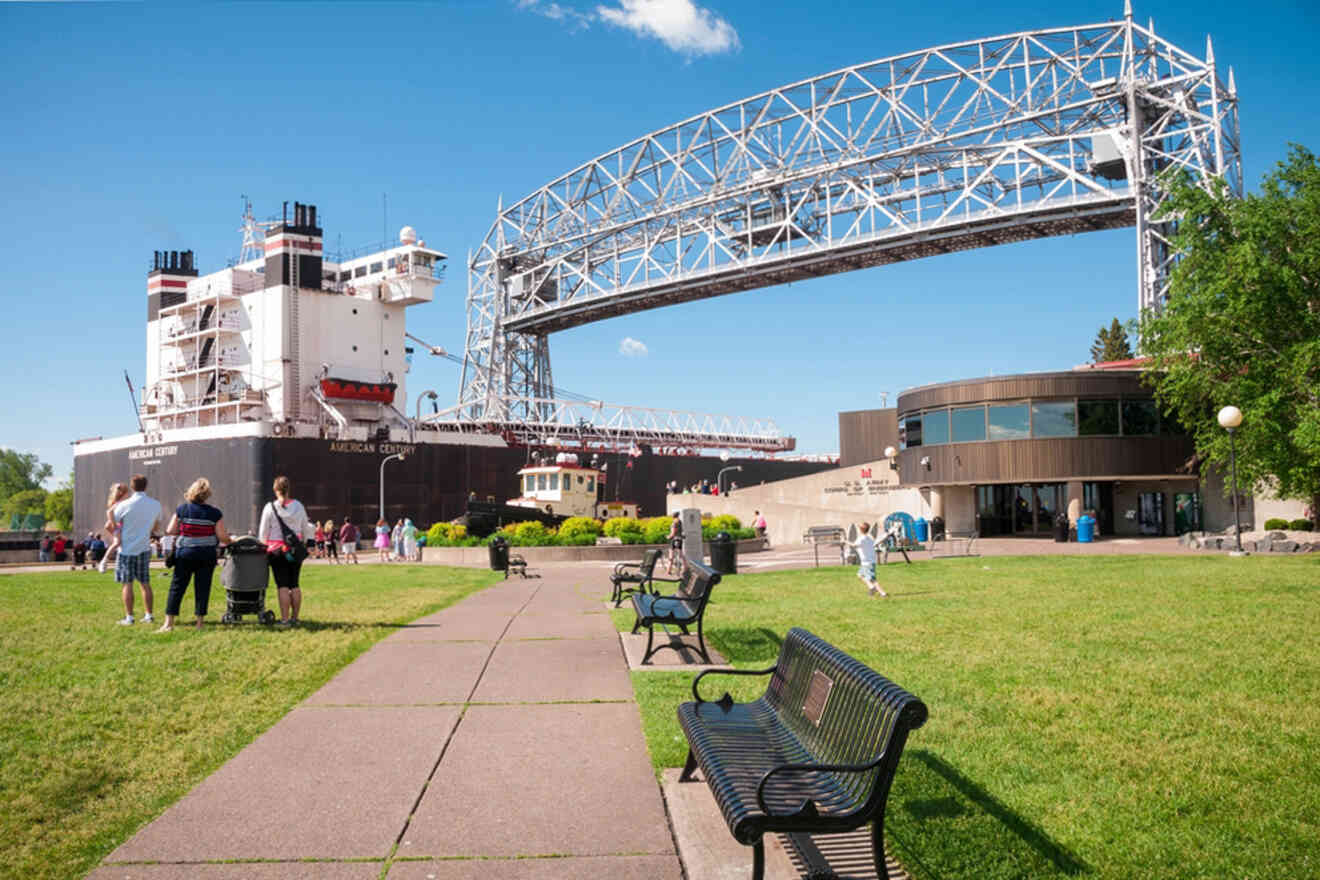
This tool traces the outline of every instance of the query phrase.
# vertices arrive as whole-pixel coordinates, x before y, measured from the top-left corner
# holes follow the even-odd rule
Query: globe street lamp
[[[1235,447],[1234,436],[1235,430],[1242,422],[1242,412],[1234,406],[1226,406],[1220,410],[1217,417],[1219,423],[1228,433],[1230,441],[1233,502],[1235,525],[1235,543],[1236,549],[1232,555],[1246,555],[1242,547],[1240,535],[1239,501],[1236,477]]]
[[[896,458],[898,450],[892,446],[888,446],[883,451],[884,457],[888,460],[891,470],[898,470],[898,463]]]
[[[397,459],[401,461],[406,460],[406,454],[402,453],[397,453],[388,456],[382,460],[380,467],[379,494],[379,520],[385,520],[385,509],[384,478],[385,464],[392,460]]]

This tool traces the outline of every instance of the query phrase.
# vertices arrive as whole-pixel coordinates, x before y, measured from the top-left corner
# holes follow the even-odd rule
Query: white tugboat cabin
[[[569,453],[559,453],[554,464],[536,464],[518,470],[522,496],[508,501],[508,506],[534,508],[542,512],[560,516],[581,516],[602,519],[623,516],[637,518],[639,506],[632,502],[608,502],[597,500],[603,475],[599,469],[580,465],[577,455]]]

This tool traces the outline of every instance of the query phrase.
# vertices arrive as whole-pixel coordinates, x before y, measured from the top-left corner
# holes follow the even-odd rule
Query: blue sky
[[[72,466],[71,439],[136,430],[122,371],[140,383],[144,372],[145,273],[153,249],[194,249],[203,272],[221,267],[238,252],[241,193],[266,217],[294,199],[319,205],[328,248],[378,241],[382,232],[382,193],[388,193],[390,234],[407,222],[452,259],[435,304],[409,310],[409,330],[431,342],[462,351],[465,253],[484,239],[500,196],[511,202],[602,152],[701,111],[828,70],[927,46],[1025,29],[1086,23],[1121,16],[1121,2],[892,4],[838,3],[826,6],[709,0],[690,17],[645,14],[681,1],[635,0],[495,3],[248,3],[196,6],[108,3],[0,3],[0,192],[0,241],[5,269],[3,353],[10,380],[0,385],[0,445],[36,453],[63,478]],[[771,417],[808,452],[837,451],[837,412],[879,406],[881,393],[962,377],[1067,368],[1084,361],[1099,326],[1135,315],[1133,231],[1121,230],[961,253],[642,313],[560,333],[550,339],[556,385],[610,402]],[[1265,0],[1252,5],[1197,2],[1136,3],[1135,15],[1187,50],[1201,52],[1210,33],[1219,63],[1235,67],[1249,189],[1297,142],[1320,150],[1319,74],[1309,59],[1320,30],[1320,8],[1313,3]],[[455,398],[460,368],[436,359],[416,362],[408,387]],[[619,352],[625,338],[642,342],[647,354]]]

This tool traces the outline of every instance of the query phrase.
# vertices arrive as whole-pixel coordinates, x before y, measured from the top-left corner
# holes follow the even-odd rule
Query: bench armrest
[[[878,768],[884,759],[884,752],[870,762],[863,764],[785,764],[774,767],[763,775],[757,787],[757,805],[766,816],[781,818],[816,815],[817,811],[814,802],[809,799],[805,800],[796,813],[787,815],[772,813],[765,800],[765,789],[772,776],[783,773],[811,773],[834,772],[857,773],[867,772]]]
[[[764,670],[712,669],[705,670],[697,675],[692,684],[692,692],[694,699],[697,703],[711,702],[700,697],[698,687],[700,680],[707,675],[712,674],[740,675],[747,676],[755,675],[759,676],[771,674],[776,671],[777,665]],[[732,697],[726,692],[722,698],[715,702],[727,708],[733,704]]]
[[[641,563],[625,562],[619,562],[614,567],[614,574],[617,575],[625,573],[628,569],[633,568],[640,569]]]

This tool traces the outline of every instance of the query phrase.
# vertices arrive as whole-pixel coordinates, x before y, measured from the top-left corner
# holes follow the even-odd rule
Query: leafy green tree
[[[52,470],[50,465],[42,463],[35,454],[18,452],[7,448],[0,448],[0,505],[16,493],[39,488],[43,482],[51,476]]]
[[[73,505],[74,492],[72,486],[65,486],[47,493],[44,503],[44,514],[48,523],[58,523],[60,528],[68,529],[72,527]]]
[[[44,514],[47,493],[44,489],[36,488],[22,490],[11,495],[4,501],[3,512],[6,523],[13,515],[24,516],[30,514]]]
[[[1133,354],[1128,341],[1128,331],[1116,316],[1108,328],[1101,327],[1091,347],[1090,351],[1093,363],[1098,363],[1131,359]]]
[[[1161,314],[1145,316],[1141,336],[1142,351],[1153,358],[1148,377],[1162,406],[1193,433],[1198,454],[1227,472],[1230,460],[1229,437],[1216,421],[1217,410],[1229,404],[1242,410],[1244,420],[1236,433],[1238,478],[1240,486],[1269,486],[1282,497],[1309,499],[1313,517],[1320,516],[1320,166],[1312,152],[1294,144],[1287,159],[1262,181],[1261,193],[1235,200],[1222,183],[1206,191],[1185,177],[1168,177],[1167,215],[1181,218],[1172,243],[1185,254],[1172,274],[1169,300]]]

